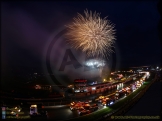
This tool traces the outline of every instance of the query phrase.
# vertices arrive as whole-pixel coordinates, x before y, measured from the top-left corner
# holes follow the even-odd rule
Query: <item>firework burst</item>
[[[114,33],[115,35],[114,25],[110,23],[111,22],[107,20],[107,17],[106,17],[102,19],[100,18],[100,14],[95,12],[93,14],[91,10],[89,13],[87,9],[85,12],[84,10],[85,16],[82,15],[78,13],[78,14],[77,18],[73,18],[74,20],[75,21],[71,24],[66,26],[68,31],[67,30],[66,37],[68,38],[68,42],[72,47],[76,49],[80,49],[84,52],[85,52],[87,56],[94,57],[107,57],[112,51],[113,53],[112,49],[115,38]]]

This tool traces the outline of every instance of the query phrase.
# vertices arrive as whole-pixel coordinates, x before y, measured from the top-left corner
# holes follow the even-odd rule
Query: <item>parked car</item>
[[[80,116],[85,115],[91,113],[91,111],[89,110],[83,110],[80,112]]]
[[[96,111],[97,109],[98,111],[98,106],[93,106],[95,107],[91,107],[88,109],[92,112]]]

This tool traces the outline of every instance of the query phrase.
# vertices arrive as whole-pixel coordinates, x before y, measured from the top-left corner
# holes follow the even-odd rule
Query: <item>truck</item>
[[[37,115],[38,113],[37,109],[37,105],[31,105],[30,108],[30,115]]]

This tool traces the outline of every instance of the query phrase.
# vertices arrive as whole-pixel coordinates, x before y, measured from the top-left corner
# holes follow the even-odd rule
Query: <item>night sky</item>
[[[123,67],[137,66],[154,65],[160,65],[161,59],[161,46],[159,37],[158,26],[160,19],[160,15],[158,11],[157,6],[158,0],[152,1],[144,1],[140,2],[130,1],[126,1],[118,2],[120,1],[100,2],[47,2],[9,2],[1,2],[1,65],[2,74],[10,73],[11,70],[27,70],[36,69],[41,71],[42,67],[42,62],[45,62],[44,50],[48,42],[50,36],[54,33],[56,33],[67,24],[72,21],[74,16],[76,18],[77,12],[83,14],[83,11],[86,9],[99,12],[102,18],[108,16],[108,19],[115,25],[116,33],[116,48],[118,51],[117,55],[120,59],[120,65]]]

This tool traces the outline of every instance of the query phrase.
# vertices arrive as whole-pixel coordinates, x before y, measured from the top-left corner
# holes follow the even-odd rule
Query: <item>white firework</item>
[[[91,10],[89,13],[87,9],[85,12],[84,10],[85,16],[82,15],[78,13],[78,14],[77,18],[74,18],[74,22],[71,24],[66,26],[68,31],[67,30],[66,36],[68,40],[67,40],[68,42],[71,46],[72,47],[76,49],[80,49],[84,52],[85,52],[87,56],[96,57],[107,57],[112,51],[113,53],[112,49],[114,42],[115,38],[114,33],[115,35],[114,25],[109,22],[111,21],[107,20],[107,17],[103,18],[104,19],[100,18],[100,14],[95,12],[93,14]]]

